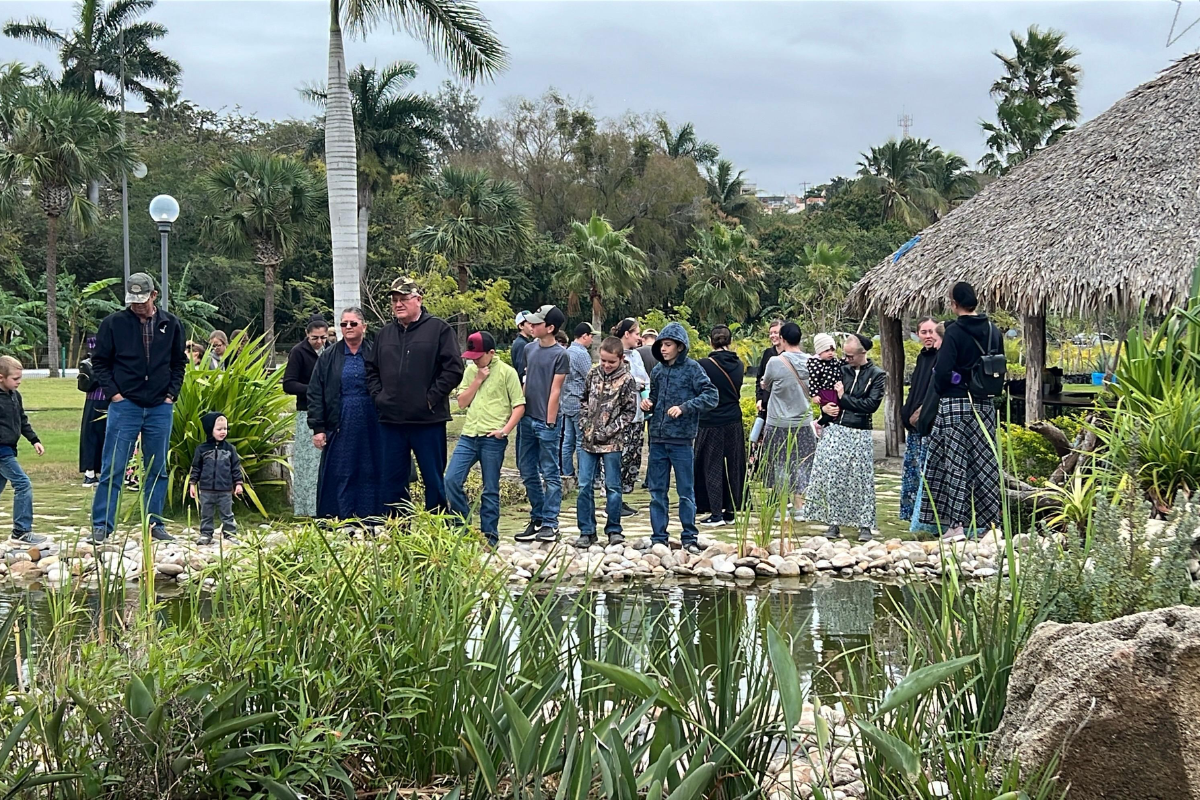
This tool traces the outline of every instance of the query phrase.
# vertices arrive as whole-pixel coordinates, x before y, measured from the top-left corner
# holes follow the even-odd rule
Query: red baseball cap
[[[487,353],[496,350],[495,339],[488,332],[475,332],[470,335],[467,340],[468,348],[462,355],[463,358],[469,360],[477,360]]]

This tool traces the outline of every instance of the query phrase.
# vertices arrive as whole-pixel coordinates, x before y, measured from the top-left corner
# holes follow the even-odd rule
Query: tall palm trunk
[[[276,364],[275,355],[275,291],[276,275],[278,263],[268,262],[261,264],[264,271],[265,294],[264,301],[264,330],[268,355],[268,366],[273,368]]]
[[[369,219],[373,204],[373,194],[369,186],[360,185],[358,189],[358,208],[359,270],[360,280],[365,280],[367,268],[368,238],[368,231]]]
[[[58,322],[56,289],[57,273],[57,235],[58,215],[48,215],[47,220],[46,269],[47,292],[46,311],[49,378],[59,377],[60,361],[57,327]]]
[[[597,332],[601,332],[604,320],[604,310],[602,300],[599,295],[597,287],[593,286],[591,292],[592,314],[592,327]],[[598,359],[598,356],[600,344],[605,337],[603,334],[593,337],[592,355],[594,360]]]
[[[355,136],[351,100],[343,46],[339,0],[331,0],[325,136],[328,195],[332,249],[332,269],[335,317],[346,307],[361,305],[359,226],[357,210],[357,166]]]
[[[457,316],[456,323],[458,342],[461,349],[466,350],[468,334],[467,328],[468,324],[468,319],[465,312],[460,312]],[[469,265],[465,262],[461,262],[456,265],[457,269],[457,283],[460,294],[464,294],[468,291],[470,274],[470,270]]]

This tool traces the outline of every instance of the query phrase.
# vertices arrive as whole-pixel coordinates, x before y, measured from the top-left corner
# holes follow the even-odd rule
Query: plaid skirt
[[[801,496],[807,491],[812,474],[814,457],[817,449],[817,439],[811,423],[795,428],[781,428],[767,427],[763,433],[764,484],[778,491]]]
[[[938,414],[929,438],[924,480],[925,492],[920,504],[919,523],[943,531],[961,523],[967,530],[982,530],[1001,521],[1000,474],[996,446],[996,411],[990,403],[972,402],[967,398],[942,398],[939,402]]]
[[[835,424],[825,428],[819,441],[813,463],[812,476],[800,515],[802,519],[834,525],[874,528],[876,523],[876,510],[874,468],[874,448],[871,431],[853,429]]]

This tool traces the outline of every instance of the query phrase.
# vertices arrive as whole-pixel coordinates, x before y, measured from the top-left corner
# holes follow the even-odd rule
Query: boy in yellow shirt
[[[479,462],[484,490],[479,505],[480,527],[490,546],[497,545],[500,510],[499,483],[508,438],[524,414],[525,396],[516,370],[496,357],[494,338],[488,332],[475,332],[468,337],[468,348],[462,357],[468,361],[457,399],[459,408],[467,410],[464,426],[446,470],[445,481],[448,502],[452,511],[469,524],[471,508],[464,490],[465,481],[472,467]]]

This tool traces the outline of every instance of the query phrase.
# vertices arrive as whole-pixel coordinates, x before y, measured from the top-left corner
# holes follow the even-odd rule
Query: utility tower
[[[909,138],[913,120],[912,116],[906,113],[902,113],[898,118],[897,122],[902,131],[902,138]]]

